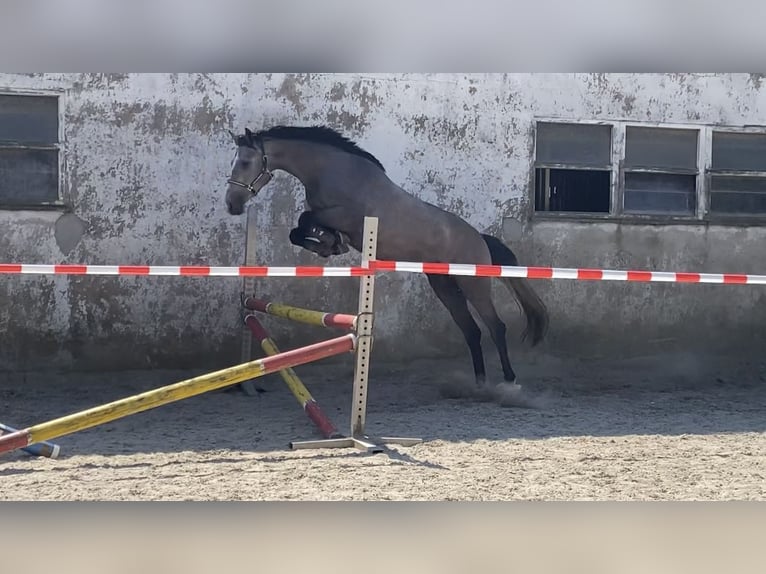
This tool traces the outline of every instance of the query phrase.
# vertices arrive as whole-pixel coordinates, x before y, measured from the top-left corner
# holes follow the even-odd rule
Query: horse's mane
[[[369,160],[385,172],[385,168],[377,158],[360,147],[354,142],[328,126],[316,126],[304,127],[279,125],[253,134],[254,139],[263,139],[270,138],[275,139],[302,140],[329,145],[349,153]]]

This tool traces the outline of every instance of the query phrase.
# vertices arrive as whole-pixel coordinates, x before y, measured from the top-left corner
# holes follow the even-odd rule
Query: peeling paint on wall
[[[341,130],[381,160],[393,180],[420,197],[462,215],[480,230],[504,235],[524,263],[546,265],[662,267],[764,273],[764,228],[735,228],[676,225],[671,228],[607,223],[528,222],[533,117],[537,116],[766,125],[766,95],[761,74],[49,74],[42,75],[0,74],[0,89],[63,89],[66,180],[64,195],[72,212],[0,212],[0,251],[2,259],[39,263],[57,262],[237,265],[243,263],[245,221],[226,215],[222,198],[234,150],[226,130],[258,129],[276,124],[328,124]],[[224,279],[4,277],[0,283],[0,327],[7,336],[0,348],[0,369],[220,366],[239,361],[239,282]],[[631,351],[653,349],[649,341],[663,334],[682,342],[702,331],[710,348],[726,344],[736,347],[762,336],[766,317],[764,297],[758,290],[691,286],[633,286],[563,282],[535,282],[551,308],[551,339],[545,350],[598,353],[612,346]],[[463,340],[420,276],[387,276],[380,279],[376,352],[386,357],[463,352]],[[305,203],[302,188],[290,177],[280,173],[255,201],[259,261],[276,265],[314,264],[317,258],[290,245],[287,237]],[[319,309],[354,311],[357,293],[355,280],[259,280],[258,292]],[[315,340],[317,332],[275,322],[272,329],[284,348]],[[522,328],[517,308],[501,289],[500,307],[512,333]],[[356,264],[355,254],[334,259],[337,265]]]

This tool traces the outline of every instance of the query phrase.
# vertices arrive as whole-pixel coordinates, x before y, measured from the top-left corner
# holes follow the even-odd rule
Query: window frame
[[[614,160],[615,125],[612,121],[595,119],[581,120],[572,120],[564,118],[554,118],[534,117],[532,128],[532,137],[533,141],[531,163],[531,197],[530,210],[533,216],[541,213],[554,218],[577,219],[589,218],[602,219],[611,219],[614,202],[616,182],[616,175],[613,168]],[[610,204],[609,211],[604,213],[571,211],[563,212],[551,212],[543,211],[539,212],[535,210],[535,195],[536,187],[535,175],[537,169],[568,169],[588,171],[610,171]],[[567,163],[537,162],[537,123],[558,123],[597,126],[606,125],[610,127],[611,147],[610,161],[608,166],[601,167],[585,166],[581,164]]]
[[[766,135],[766,125],[732,125],[668,122],[655,122],[628,120],[576,119],[564,117],[534,116],[530,130],[532,139],[529,176],[528,220],[558,220],[624,222],[655,224],[695,224],[702,225],[713,224],[766,226],[766,214],[713,213],[709,211],[712,175],[725,174],[720,170],[712,170],[712,132],[755,133]],[[536,169],[548,166],[537,164],[537,123],[561,123],[587,125],[610,125],[612,130],[611,184],[609,213],[569,212],[548,212],[535,210]],[[626,171],[641,171],[657,173],[675,173],[671,170],[661,168],[645,170],[626,169],[624,164],[625,158],[626,134],[628,127],[677,129],[697,132],[697,167],[695,177],[696,209],[693,214],[649,213],[627,213],[624,208]],[[733,175],[749,174],[766,176],[766,172],[727,172]]]
[[[766,126],[745,125],[741,126],[722,126],[716,125],[708,127],[708,141],[709,159],[705,174],[705,181],[707,194],[706,205],[710,206],[712,191],[712,179],[714,175],[720,175],[766,177],[766,171],[738,170],[716,169],[712,167],[713,132],[738,133],[736,134],[752,133],[766,136]],[[740,222],[747,225],[757,225],[766,226],[766,214],[732,213],[717,213],[708,211],[705,218],[712,222],[736,223]]]
[[[0,95],[56,98],[57,106],[57,129],[56,142],[48,145],[37,144],[31,145],[0,141],[0,149],[28,149],[55,150],[57,154],[57,175],[55,200],[44,202],[14,203],[6,203],[0,196],[0,211],[61,210],[68,210],[68,197],[66,191],[66,184],[67,180],[65,154],[65,127],[64,123],[66,104],[66,92],[62,89],[21,89],[2,87],[0,91]]]
[[[619,157],[616,159],[619,163],[618,170],[619,202],[617,211],[626,217],[632,217],[636,216],[654,218],[658,217],[662,218],[669,217],[676,219],[685,219],[696,220],[701,216],[700,205],[700,193],[705,191],[702,176],[703,172],[700,167],[702,159],[700,151],[703,146],[702,134],[698,126],[671,124],[661,124],[629,121],[631,122],[622,122],[621,129],[622,144]],[[625,180],[627,173],[638,173],[695,176],[695,210],[689,214],[653,212],[655,213],[625,211],[625,197],[626,193]],[[694,133],[696,137],[696,154],[695,169],[672,168],[666,167],[626,167],[625,162],[627,143],[627,133],[629,128],[644,128],[662,130],[666,129],[670,130],[683,131]]]

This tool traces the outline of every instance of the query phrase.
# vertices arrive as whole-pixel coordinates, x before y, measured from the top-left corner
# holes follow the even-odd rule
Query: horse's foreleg
[[[338,255],[348,251],[348,247],[342,235],[333,229],[320,224],[316,219],[314,212],[308,211],[304,211],[298,219],[298,226],[290,230],[290,243],[297,246],[317,254],[321,257],[328,257],[331,255]]]
[[[315,226],[331,231],[335,239],[334,248],[337,253],[347,253],[351,247],[360,252],[363,233],[363,218],[358,212],[350,212],[348,208],[343,206],[332,206],[330,207],[312,208],[310,220]]]
[[[348,251],[347,241],[340,233],[333,229],[322,225],[317,221],[314,212],[308,211],[301,214],[298,221],[298,226],[290,231],[289,239],[292,244],[303,248],[324,257],[341,254]]]

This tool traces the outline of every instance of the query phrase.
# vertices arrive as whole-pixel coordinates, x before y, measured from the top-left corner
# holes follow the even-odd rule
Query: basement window
[[[59,157],[59,104],[57,96],[40,95],[0,94],[0,207],[11,208],[20,208],[59,205],[59,191],[60,172]]]
[[[696,214],[697,202],[698,152],[698,130],[627,126],[625,137],[625,155],[623,164],[624,200],[624,212],[635,214],[654,214],[687,216]]]
[[[542,212],[592,213],[606,214],[610,212],[611,184],[612,128],[608,125],[547,122],[538,122],[536,134],[535,183],[535,211]]]
[[[712,157],[710,173],[710,212],[717,215],[738,216],[766,216],[766,133],[757,133],[714,131],[712,135]]]

